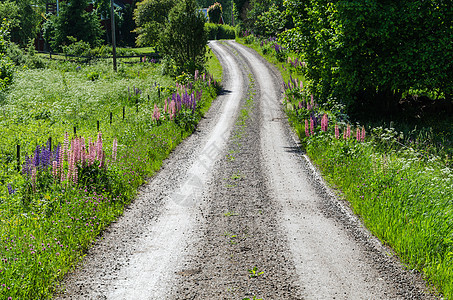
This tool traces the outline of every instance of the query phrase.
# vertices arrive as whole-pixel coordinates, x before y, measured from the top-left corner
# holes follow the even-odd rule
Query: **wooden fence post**
[[[16,155],[17,153],[17,171],[20,172],[20,145],[17,145],[17,149],[15,150],[17,150]]]

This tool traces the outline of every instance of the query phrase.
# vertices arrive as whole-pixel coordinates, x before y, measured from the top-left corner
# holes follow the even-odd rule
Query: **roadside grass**
[[[284,65],[279,68],[285,81],[285,96],[283,102],[283,107],[307,154],[318,167],[328,182],[339,190],[368,228],[384,243],[392,247],[404,263],[411,269],[416,269],[423,273],[430,284],[447,299],[453,298],[453,205],[453,171],[449,154],[452,150],[451,136],[443,132],[433,132],[434,129],[419,131],[412,129],[411,135],[398,131],[393,128],[363,126],[359,124],[350,124],[348,116],[343,114],[341,106],[327,107],[318,105],[307,90],[303,74],[289,70],[293,68],[291,64],[279,62]],[[247,43],[242,38],[237,41],[256,49],[261,46],[250,37]],[[275,53],[265,53],[264,57],[275,64]],[[442,147],[436,144],[438,135],[444,138]],[[439,128],[448,129],[443,124]]]
[[[222,82],[222,76],[223,70],[221,65],[219,61],[215,55],[209,47],[207,49],[207,60],[206,67],[210,74],[220,82]]]
[[[190,134],[215,97],[218,89],[214,80],[193,79],[193,75],[177,79],[182,80],[177,87],[173,78],[161,76],[161,65],[154,64],[119,65],[118,72],[114,74],[109,64],[98,62],[90,65],[67,62],[52,62],[49,68],[40,70],[22,70],[17,72],[14,83],[7,94],[0,99],[0,178],[3,187],[0,191],[0,237],[2,244],[0,251],[0,298],[5,299],[50,299],[57,290],[58,283],[83,257],[86,250],[97,235],[123,212],[124,206],[130,203],[136,195],[138,187],[157,171],[166,157],[182,140]],[[172,106],[172,99],[181,104]],[[18,158],[16,145],[20,145]]]

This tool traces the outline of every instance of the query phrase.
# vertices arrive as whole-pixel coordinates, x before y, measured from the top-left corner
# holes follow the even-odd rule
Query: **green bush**
[[[207,11],[209,19],[209,22],[219,24],[222,16],[222,7],[220,3],[216,2],[214,4],[209,7]]]
[[[197,69],[202,69],[205,62],[205,58],[207,39],[206,33],[204,29],[205,18],[202,12],[197,9],[197,3],[193,0],[185,0],[177,3],[169,13],[169,17],[166,25],[160,36],[159,51],[165,56],[172,59],[180,72],[185,71],[192,73]]]
[[[308,65],[307,74],[314,84],[314,92],[322,99],[335,98],[358,110],[367,108],[373,111],[392,112],[403,94],[413,89],[432,91],[451,100],[453,92],[453,28],[450,17],[453,0],[440,2],[432,0],[422,1],[359,1],[345,0],[333,2],[325,0],[317,0],[306,2],[288,0],[286,3],[288,11],[293,17],[297,28],[282,36],[286,48],[302,51]]]
[[[236,36],[236,28],[228,25],[215,24],[211,23],[205,23],[205,30],[207,34],[209,40],[230,39],[234,39]]]

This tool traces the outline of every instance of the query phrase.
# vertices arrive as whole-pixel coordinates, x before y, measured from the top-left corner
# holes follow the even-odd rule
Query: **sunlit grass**
[[[349,119],[340,106],[326,107],[313,105],[308,90],[300,88],[300,80],[307,86],[302,73],[297,73],[290,64],[278,62],[272,52],[263,56],[278,67],[287,85],[283,105],[290,122],[295,129],[308,156],[317,165],[328,182],[340,191],[369,229],[384,243],[392,247],[408,267],[423,272],[430,283],[448,299],[453,298],[453,170],[451,166],[452,140],[448,119],[433,120],[424,124],[430,126],[421,130],[413,127],[405,130],[404,134],[392,128],[384,127],[367,127],[365,140],[358,140],[354,133],[363,126],[351,124],[351,136],[344,138]],[[262,48],[257,40],[245,43],[243,38],[238,41],[255,49],[262,55]],[[327,131],[320,130],[320,120],[324,114],[328,116],[329,124]],[[310,127],[311,119],[314,119],[314,135]],[[335,134],[335,123],[339,126],[340,135]],[[404,123],[397,126],[392,122],[392,127],[404,128]]]
[[[82,257],[92,241],[107,225],[121,214],[125,205],[131,202],[137,193],[137,187],[142,184],[160,168],[163,160],[193,129],[193,122],[197,122],[208,108],[215,97],[217,88],[202,80],[193,81],[193,76],[186,78],[186,91],[190,93],[202,90],[202,96],[196,104],[196,108],[185,109],[184,119],[177,115],[170,119],[170,104],[173,93],[184,93],[183,88],[176,89],[174,79],[160,75],[162,66],[154,64],[119,65],[118,74],[112,71],[111,65],[100,62],[90,65],[63,62],[43,70],[23,70],[18,73],[14,84],[0,106],[0,176],[3,187],[0,191],[0,237],[2,244],[0,251],[0,294],[2,299],[38,299],[51,298],[57,283]],[[98,121],[105,153],[105,166],[100,167],[100,160],[88,169],[81,163],[78,167],[78,182],[63,176],[53,176],[52,166],[36,168],[36,175],[26,175],[22,170],[26,157],[32,155],[37,146],[44,146],[51,137],[52,149],[65,142],[64,135],[68,133],[70,150],[73,137],[84,137],[88,148],[89,140],[96,141]],[[69,172],[70,159],[67,155],[61,168]],[[156,107],[162,112],[159,121],[153,117]],[[17,161],[17,145],[20,145],[19,171]],[[117,140],[116,160],[113,155],[114,141]]]

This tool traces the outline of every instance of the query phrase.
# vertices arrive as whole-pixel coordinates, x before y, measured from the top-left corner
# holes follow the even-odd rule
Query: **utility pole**
[[[116,73],[117,70],[116,53],[116,48],[115,25],[115,24],[114,5],[113,0],[110,0],[111,4],[111,23],[112,37],[112,41],[113,59],[113,69]]]

